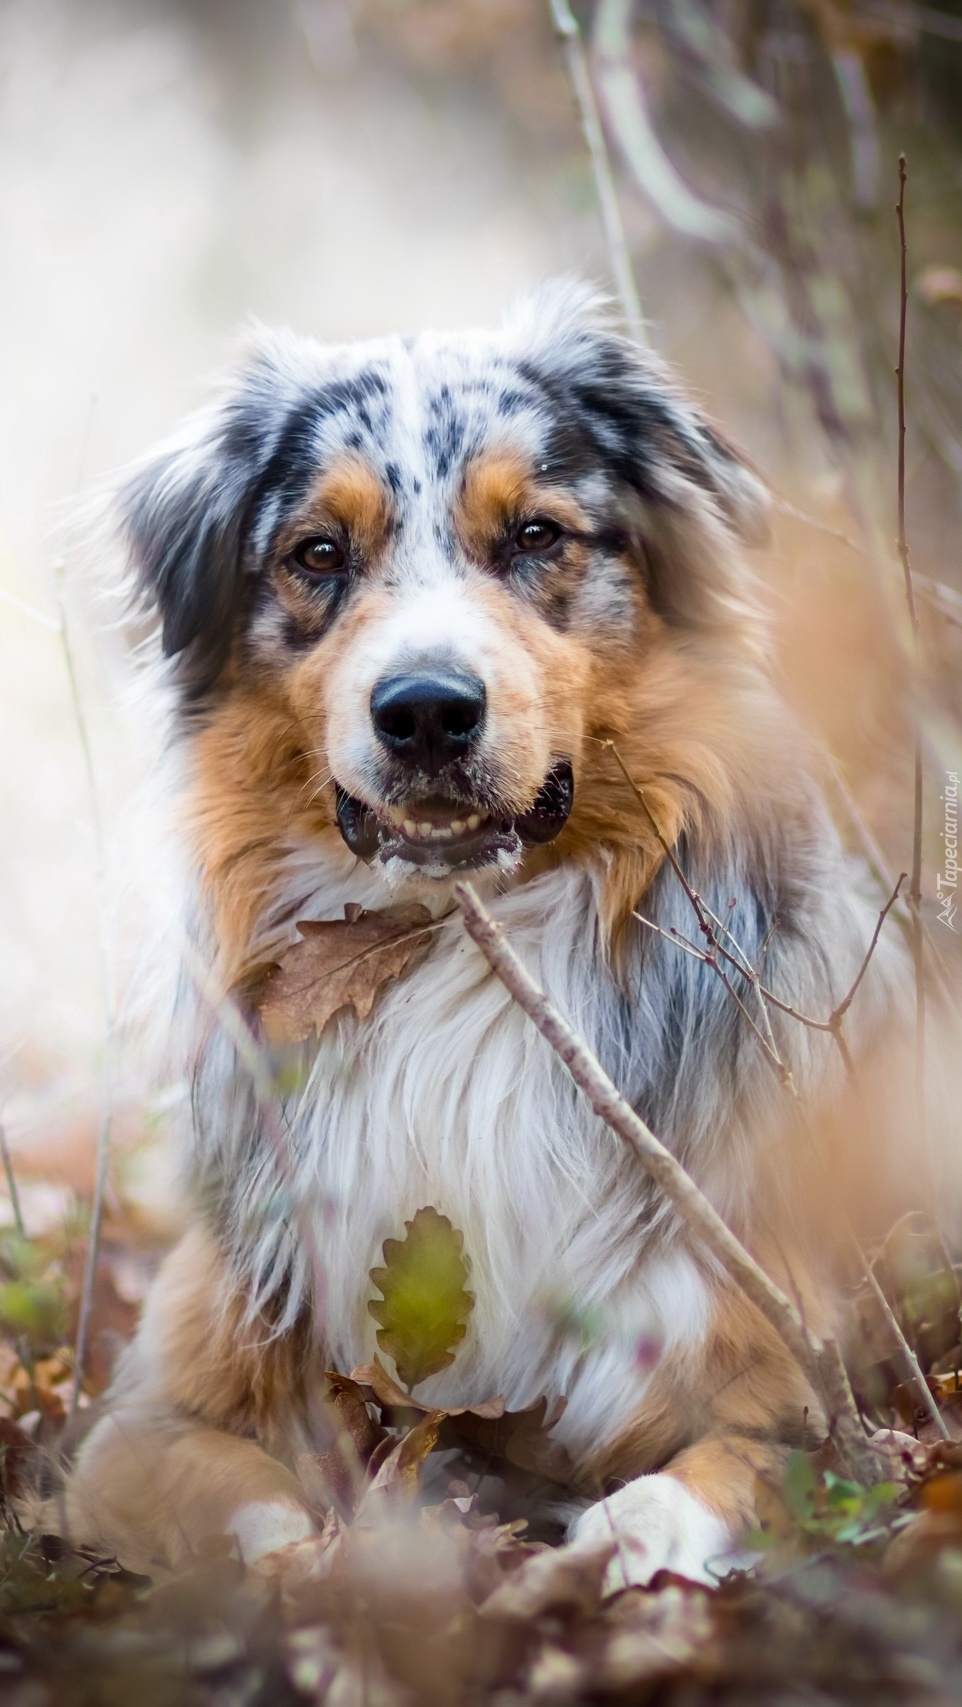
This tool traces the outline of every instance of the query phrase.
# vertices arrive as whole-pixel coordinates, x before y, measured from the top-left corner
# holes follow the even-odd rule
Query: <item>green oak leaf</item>
[[[463,1251],[463,1237],[446,1217],[429,1205],[418,1210],[411,1221],[405,1223],[406,1237],[385,1240],[382,1247],[384,1267],[370,1270],[370,1279],[383,1297],[369,1302],[368,1309],[380,1326],[376,1336],[380,1349],[394,1360],[399,1380],[409,1389],[450,1365],[466,1331],[466,1320],[474,1306],[474,1296],[465,1289],[469,1266]]]

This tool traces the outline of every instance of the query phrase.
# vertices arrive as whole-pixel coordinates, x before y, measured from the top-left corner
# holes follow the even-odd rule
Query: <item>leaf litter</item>
[[[303,1455],[294,1466],[317,1519],[317,1535],[247,1569],[226,1544],[212,1545],[179,1571],[139,1576],[57,1534],[56,1468],[71,1433],[66,1423],[79,1273],[76,1227],[21,1247],[14,1238],[0,1245],[0,1278],[9,1286],[0,1352],[0,1700],[15,1707],[289,1707],[318,1702],[344,1707],[598,1702],[731,1703],[857,1702],[866,1704],[962,1702],[962,1441],[932,1442],[866,1295],[858,1298],[861,1355],[853,1374],[863,1413],[875,1421],[891,1474],[883,1488],[859,1488],[825,1450],[793,1454],[780,1487],[769,1489],[751,1566],[733,1570],[714,1592],[663,1572],[649,1588],[603,1598],[603,1574],[614,1543],[578,1556],[557,1547],[529,1521],[525,1489],[548,1486],[564,1503],[575,1469],[552,1432],[560,1411],[543,1399],[513,1412],[500,1394],[474,1404],[433,1406],[410,1389],[457,1361],[471,1322],[470,1278],[458,1230],[428,1205],[385,1248],[371,1279],[380,1355],[350,1373],[329,1370],[327,1399],[337,1427],[327,1452]],[[919,1261],[898,1303],[953,1433],[959,1430],[962,1357],[955,1276]],[[137,1224],[120,1216],[105,1240],[83,1403],[103,1390],[112,1344],[129,1334],[137,1309],[129,1274],[150,1268]]]

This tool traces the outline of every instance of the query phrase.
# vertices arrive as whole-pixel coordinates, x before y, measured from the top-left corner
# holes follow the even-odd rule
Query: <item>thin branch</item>
[[[920,1137],[927,1143],[927,1125],[925,1087],[926,1008],[924,937],[921,909],[922,899],[923,769],[921,732],[917,708],[914,747],[913,834],[912,872],[908,900],[912,917],[912,941],[916,994],[916,1096]],[[905,213],[906,159],[901,153],[898,160],[899,194],[896,209],[899,237],[900,265],[900,295],[897,382],[898,440],[897,478],[898,552],[903,571],[906,603],[913,634],[917,674],[921,663],[921,630],[915,599],[911,564],[906,532],[905,491],[905,354],[908,301]]]
[[[548,0],[553,25],[560,41],[567,71],[577,106],[583,135],[589,155],[610,264],[626,324],[632,337],[641,344],[647,342],[644,320],[620,209],[618,196],[580,28],[568,0]]]
[[[786,1294],[774,1283],[734,1235],[680,1163],[655,1136],[618,1091],[590,1049],[534,981],[469,883],[461,882],[454,887],[468,933],[512,997],[527,1014],[560,1059],[601,1120],[628,1147],[678,1211],[682,1219],[766,1319],[824,1399],[837,1442],[860,1480],[872,1485],[882,1478],[882,1469],[865,1436],[835,1340],[810,1339],[800,1315]]]
[[[0,588],[0,601],[45,628],[59,634],[61,630],[61,624],[56,617],[50,616],[5,589]]]
[[[862,1250],[853,1233],[853,1241],[866,1279],[893,1338],[908,1368],[910,1378],[915,1386],[923,1404],[942,1439],[949,1442],[952,1438],[926,1380],[918,1360],[905,1335],[874,1272],[874,1266]]]
[[[926,600],[951,624],[962,626],[962,595],[954,588],[936,579],[913,570],[913,585],[915,593]],[[773,491],[772,502],[777,511],[826,536],[834,539],[863,559],[869,557],[864,546],[843,531],[799,508]],[[900,573],[894,562],[891,566],[893,573]]]
[[[695,913],[700,930],[708,946],[701,956],[704,964],[710,966],[748,1023],[766,1058],[783,1085],[794,1096],[798,1095],[791,1072],[782,1059],[766,1016],[766,1031],[762,1031],[745,1005],[719,961],[719,955],[727,961],[758,990],[758,976],[739,948],[740,961],[720,943],[715,927],[731,936],[726,927],[717,921],[690,883],[673,849],[661,830],[648,803],[643,790],[631,776],[614,742],[608,739],[601,744],[610,749],[625,779],[635,794],[670,865],[682,886]]]
[[[667,931],[635,910],[633,916],[647,927],[715,970],[758,1036],[758,1028],[718,964],[716,955],[721,954],[754,985],[768,1036],[770,1054],[780,1061],[768,1013],[768,1003],[811,1029],[830,1034],[839,1052],[847,1075],[854,1076],[854,1062],[842,1033],[842,1023],[865,976],[876,949],[886,917],[897,902],[906,874],[901,873],[891,894],[879,913],[870,942],[851,986],[826,1021],[816,1020],[781,1000],[760,982],[760,967],[773,933],[774,925],[767,931],[757,967],[752,965],[747,954],[730,931],[695,893],[683,877],[687,892],[731,943],[735,953],[730,953],[716,938],[714,952],[700,950],[674,929]],[[925,1405],[944,1439],[950,1437],[914,1353],[890,1307],[853,1232],[851,1236],[862,1267]],[[633,785],[663,846],[665,842],[644,799],[643,791]],[[624,774],[632,780],[613,746]]]
[[[110,1154],[113,1092],[113,1056],[115,1023],[112,974],[106,939],[106,851],[103,820],[88,725],[82,701],[62,585],[63,563],[56,563],[54,577],[62,645],[72,707],[84,764],[93,827],[96,864],[95,880],[100,914],[100,954],[103,1010],[105,1030],[102,1078],[103,1094],[102,1120],[98,1137],[95,1180],[74,1356],[74,1369],[68,1415],[73,1416],[79,1401],[92,1310]]]
[[[5,1128],[0,1121],[0,1154],[9,1192],[16,1230],[19,1236],[24,1239],[27,1237],[22,1211]]]
[[[834,758],[828,754],[828,774],[838,801],[861,847],[862,854],[879,888],[888,895],[893,887],[893,879],[885,857],[871,831],[863,818]],[[922,929],[928,949],[928,971],[938,982],[944,994],[951,997],[952,987],[940,953],[927,923],[922,919]],[[907,940],[911,944],[913,928],[913,914],[905,898],[901,897],[895,908],[895,917]]]
[[[705,951],[693,944],[674,929],[666,930],[662,927],[635,909],[631,915],[654,933],[660,936],[703,964],[706,958]]]
[[[898,899],[902,884],[905,880],[906,875],[903,871],[899,876],[891,894],[879,913],[872,937],[854,981],[847,994],[833,1011],[829,1019],[829,1027],[834,1031],[846,1014],[865,976],[876,949],[885,920]]]
[[[852,1058],[840,1028],[874,955],[885,919],[897,902],[906,874],[902,872],[878,916],[872,938],[850,989],[825,1021],[816,1019],[783,1000],[761,981],[760,965],[756,967],[735,937],[693,888],[653,814],[642,789],[631,776],[613,740],[601,743],[610,749],[623,774],[641,804],[656,837],[692,906],[709,947],[701,951],[673,927],[667,932],[636,910],[634,918],[712,968],[747,1020],[765,1052],[794,1095],[798,1095],[790,1072],[779,1053],[767,1010],[769,1004],[810,1029],[832,1036],[848,1073],[854,1070]],[[720,957],[753,986],[763,1014],[765,1033],[761,1031],[718,962]],[[766,935],[760,959],[766,954],[774,929],[772,925]],[[732,945],[730,950],[719,938],[722,933]]]

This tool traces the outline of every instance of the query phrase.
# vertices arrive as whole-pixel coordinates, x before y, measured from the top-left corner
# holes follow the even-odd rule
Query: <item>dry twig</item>
[[[761,966],[774,926],[770,930],[757,966],[693,888],[651,810],[643,789],[631,776],[613,741],[602,743],[609,748],[647,816],[648,822],[691,904],[707,946],[703,951],[674,928],[666,931],[636,910],[634,916],[644,925],[702,961],[716,973],[747,1019],[787,1088],[796,1094],[791,1074],[778,1052],[767,1012],[768,1004],[810,1029],[831,1035],[849,1072],[853,1064],[840,1027],[863,980],[876,949],[884,921],[897,902],[906,874],[901,873],[879,915],[868,947],[850,989],[824,1021],[806,1014],[780,997],[761,981]],[[753,987],[760,1003],[767,1036],[762,1034],[718,962],[724,960]],[[732,946],[726,948],[723,936]]]
[[[634,782],[614,744],[607,743],[648,816],[648,820],[692,904],[709,948],[701,950],[675,929],[667,931],[635,910],[635,919],[715,971],[751,1025],[770,1059],[787,1078],[787,1088],[796,1091],[790,1075],[779,1054],[768,1014],[769,1004],[808,1028],[831,1035],[850,1077],[854,1072],[854,1065],[841,1026],[873,958],[886,917],[896,904],[906,873],[901,873],[887,901],[879,913],[871,939],[850,989],[825,1021],[814,1018],[778,997],[761,980],[761,967],[774,926],[770,929],[757,965],[693,889],[658,826],[640,786]],[[858,1258],[896,1344],[919,1391],[921,1402],[931,1415],[942,1437],[949,1440],[949,1435],[911,1347],[877,1281],[868,1258],[853,1232],[852,1239]],[[753,985],[767,1033],[767,1042],[718,964],[720,956]],[[725,934],[734,952],[726,948],[719,933]]]
[[[825,1401],[832,1432],[854,1475],[870,1486],[882,1480],[882,1469],[864,1434],[836,1340],[813,1338],[789,1297],[771,1280],[731,1231],[685,1170],[623,1098],[590,1049],[534,981],[469,883],[458,883],[454,889],[469,934],[512,997],[530,1017],[606,1125],[629,1148],[672,1203],[688,1227],[768,1321]]]
[[[589,155],[612,274],[615,281],[625,321],[631,335],[640,343],[646,342],[644,320],[620,209],[616,187],[580,29],[568,0],[549,0],[552,21],[561,44],[567,70],[577,106],[583,135]]]
[[[906,158],[899,154],[899,195],[896,207],[900,253],[900,298],[897,379],[898,439],[897,483],[898,527],[898,554],[902,566],[907,609],[912,630],[917,674],[921,658],[921,630],[915,599],[905,517],[905,348],[908,299],[905,212]],[[916,993],[916,1093],[920,1134],[925,1139],[926,1118],[924,1072],[926,1018],[924,944],[921,908],[923,797],[922,739],[916,711],[916,728],[914,742],[914,783],[912,872],[908,899],[912,917],[912,940]]]
[[[74,1355],[74,1368],[69,1411],[72,1417],[79,1401],[93,1300],[110,1154],[113,1095],[115,1024],[113,981],[106,936],[107,865],[104,826],[87,721],[81,695],[62,586],[63,563],[55,565],[55,584],[60,632],[71,702],[84,764],[93,827],[96,867],[96,886],[100,916],[100,950],[103,1012],[105,1029],[102,1073],[103,1105],[97,1148],[96,1171]]]
[[[26,1230],[15,1176],[5,1128],[0,1121],[0,1154],[9,1192],[16,1231],[21,1238],[26,1238]]]

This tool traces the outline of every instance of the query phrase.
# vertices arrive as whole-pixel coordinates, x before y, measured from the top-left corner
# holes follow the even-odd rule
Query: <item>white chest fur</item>
[[[368,1021],[330,1027],[316,1051],[307,1083],[287,1111],[302,1210],[312,1223],[325,1276],[324,1323],[329,1356],[344,1371],[376,1352],[369,1269],[380,1262],[382,1240],[403,1235],[403,1224],[425,1203],[438,1208],[463,1233],[476,1305],[453,1366],[419,1388],[419,1396],[440,1402],[471,1402],[503,1392],[514,1406],[544,1394],[566,1396],[568,1407],[559,1432],[574,1452],[590,1451],[618,1431],[638,1404],[659,1349],[699,1337],[707,1318],[706,1288],[690,1259],[669,1239],[651,1233],[652,1211],[637,1164],[594,1116],[538,1034],[487,969],[456,915],[441,923],[428,961],[382,993]],[[599,968],[592,884],[582,872],[555,873],[499,899],[498,910],[526,963],[577,1025],[594,1041],[616,1022],[615,988]],[[263,1278],[272,1258],[265,1247],[260,1267]]]

